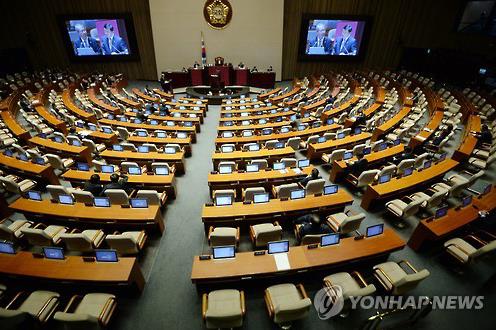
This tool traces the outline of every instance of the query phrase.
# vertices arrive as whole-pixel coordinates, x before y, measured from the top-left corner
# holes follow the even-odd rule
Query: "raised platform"
[[[211,86],[195,86],[193,87],[187,87],[186,92],[188,96],[196,98],[207,99],[209,105],[218,105],[222,104],[222,99],[235,98],[240,98],[241,95],[248,95],[250,92],[250,88],[245,86],[227,86],[216,93],[212,91]]]

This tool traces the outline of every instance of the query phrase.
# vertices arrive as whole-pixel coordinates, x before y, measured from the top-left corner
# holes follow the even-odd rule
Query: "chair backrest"
[[[359,144],[353,147],[353,155],[357,155],[362,154],[363,151],[366,146],[366,144]]]
[[[285,167],[296,167],[297,163],[297,160],[294,158],[282,158],[281,161],[282,162],[284,163]]]
[[[133,152],[137,151],[137,150],[136,146],[132,143],[122,142],[120,145],[122,146],[124,150],[130,151],[134,151]]]
[[[267,142],[266,140],[265,147],[268,149],[274,149],[276,145],[279,141],[277,140],[268,140]]]
[[[447,191],[445,190],[441,190],[437,191],[432,195],[430,197],[427,201],[426,209],[427,208],[429,208],[437,206],[442,202],[445,197],[447,193]]]
[[[368,171],[363,171],[358,178],[357,187],[361,187],[366,186],[373,182],[375,179],[376,175],[378,175],[380,171],[378,170],[366,170]]]
[[[92,160],[92,165],[95,166],[96,170],[101,171],[103,165],[107,165],[106,162],[102,161],[94,160]]]
[[[328,162],[332,164],[335,160],[336,161],[342,160],[346,151],[346,149],[337,149],[333,151],[332,151]]]
[[[224,162],[220,162],[219,161],[218,168],[226,166],[228,166],[230,167],[232,172],[236,171],[236,163],[233,161],[222,161]]]
[[[300,146],[301,138],[299,137],[295,137],[288,139],[288,140],[286,145],[289,146],[295,150],[298,150]]]
[[[478,249],[471,255],[471,258],[475,258],[485,254],[492,251],[496,249],[496,240],[494,240],[489,243]]]
[[[129,136],[129,131],[124,127],[117,127],[117,131],[119,135],[119,137],[123,140],[127,140]]]
[[[455,197],[459,197],[465,189],[469,187],[470,185],[470,181],[466,180],[468,181],[456,183],[452,186],[449,188],[451,196]]]
[[[168,163],[164,162],[152,162],[151,165],[152,170],[154,170],[158,167],[167,167],[169,169],[169,173],[171,173],[171,168]]]
[[[46,156],[50,164],[53,168],[61,170],[65,168],[64,164],[62,160],[58,155],[52,154],[48,154],[44,155]]]
[[[157,152],[158,150],[157,146],[153,143],[143,143],[142,146],[147,147],[148,147],[149,151],[152,152]]]
[[[10,192],[18,194],[19,193],[21,193],[19,185],[12,179],[10,178],[4,177],[0,177],[0,181],[3,185],[6,190]]]
[[[216,197],[231,197],[233,201],[234,201],[236,193],[234,189],[227,189],[223,190],[215,190],[213,193],[213,195],[214,201]]]
[[[139,190],[137,193],[137,197],[140,198],[144,198],[148,200],[148,204],[151,205],[161,205],[161,202],[159,193],[155,190]]]
[[[254,194],[263,193],[265,193],[266,192],[264,188],[262,187],[249,187],[251,188],[246,188],[244,191],[244,200],[247,201],[253,201],[253,198]]]
[[[264,230],[256,232],[256,246],[265,246],[268,242],[280,240],[282,235],[282,227],[278,225],[266,224],[265,223]]]
[[[122,205],[128,205],[129,203],[129,197],[125,190],[121,189],[106,189],[104,193],[109,199],[111,204]]]
[[[132,167],[141,167],[135,162],[122,162],[120,165],[121,169],[126,172],[129,172],[129,168]]]
[[[393,291],[393,294],[398,295],[408,292],[412,290],[417,287],[420,282],[430,275],[429,271],[425,269],[422,270],[416,273],[411,274],[407,274],[399,280],[399,281],[395,283]]]
[[[326,234],[319,234],[317,235],[307,235],[302,238],[301,241],[300,245],[306,245],[320,243],[321,239],[321,237],[325,235]]]
[[[258,165],[259,170],[263,170],[267,168],[268,167],[268,163],[267,160],[263,159],[254,159],[256,160],[252,160],[250,164],[254,165]]]
[[[403,173],[405,169],[412,167],[415,165],[415,160],[413,159],[407,159],[403,160],[398,164],[397,169],[398,174],[402,174]]]
[[[175,152],[181,152],[181,146],[178,144],[169,143],[164,146],[167,148],[174,148]]]
[[[23,234],[23,238],[27,240],[31,245],[36,246],[50,246],[53,244],[52,237],[49,236],[44,230],[40,229],[28,228],[26,228],[21,230]]]
[[[278,187],[278,198],[289,198],[290,196],[291,191],[294,190],[299,189],[299,185],[296,183],[291,183],[289,184],[285,184]]]
[[[14,241],[15,237],[15,235],[13,231],[9,227],[2,223],[0,223],[0,238],[1,240]]]
[[[211,233],[209,237],[210,241],[210,244],[212,247],[229,245],[236,245],[236,236],[232,236],[230,233],[232,230],[232,228],[226,228],[218,227]],[[227,230],[227,235],[226,233]]]
[[[51,197],[51,199],[53,199],[57,200],[59,195],[71,195],[67,189],[67,188],[61,185],[47,185],[46,187]]]
[[[423,201],[419,199],[420,200],[414,200],[409,203],[408,204],[403,211],[403,218],[406,218],[415,214],[419,211],[420,207],[423,202]]]
[[[110,248],[115,250],[121,255],[135,254],[139,253],[139,248],[135,241],[130,237],[126,235],[120,234],[115,235],[107,235],[105,239],[106,243],[108,244]]]
[[[306,195],[312,195],[320,193],[322,193],[325,184],[325,180],[323,179],[313,179],[315,180],[310,180],[307,184],[305,190],[306,188]]]
[[[429,155],[428,153],[423,153],[415,158],[414,166],[417,168],[421,167]]]
[[[319,138],[319,136],[317,135],[313,135],[309,137],[306,142],[308,143],[306,144],[310,144],[317,143],[317,142]]]
[[[396,165],[393,164],[391,165],[386,166],[381,169],[379,175],[378,173],[378,177],[388,174],[392,176],[395,173],[396,169]]]
[[[90,239],[85,235],[81,233],[77,233],[75,234],[60,234],[60,238],[65,244],[67,250],[72,251],[88,252],[92,252],[94,249],[93,245]]]
[[[82,141],[83,145],[84,145],[90,149],[92,153],[96,153],[98,151],[97,148],[96,144],[93,141],[89,139],[82,139]]]
[[[344,234],[352,232],[359,229],[361,223],[365,218],[367,216],[363,213],[359,213],[351,216],[347,216],[347,217],[340,225],[338,230],[339,232]]]
[[[94,197],[92,193],[87,191],[81,190],[74,190],[73,193],[74,198],[76,202],[83,203],[92,204],[94,200]]]

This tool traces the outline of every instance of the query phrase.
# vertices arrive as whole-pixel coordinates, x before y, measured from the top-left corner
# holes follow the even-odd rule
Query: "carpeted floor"
[[[196,144],[192,146],[192,157],[185,159],[186,174],[177,179],[177,199],[170,203],[165,212],[167,228],[163,237],[154,239],[142,262],[142,266],[147,278],[145,289],[140,297],[120,299],[118,312],[112,325],[112,329],[198,329],[203,327],[201,316],[201,297],[190,280],[192,261],[194,256],[208,250],[201,220],[202,205],[209,200],[207,176],[212,169],[211,155],[214,150],[214,141],[219,118],[220,106],[210,106]],[[492,329],[496,323],[492,313],[496,306],[496,271],[494,254],[483,259],[461,273],[455,271],[443,262],[441,250],[433,250],[429,252],[417,253],[408,247],[390,256],[390,260],[408,259],[419,269],[426,268],[431,272],[431,276],[420,284],[418,288],[412,291],[412,295],[485,295],[484,308],[478,311],[434,310],[426,318],[416,325],[416,329],[466,329],[475,326],[479,329]],[[293,329],[347,329],[358,328],[366,318],[375,314],[375,310],[354,310],[347,319],[320,320],[312,307],[309,318],[294,324]],[[247,303],[247,313],[243,329],[274,329],[278,328],[268,318],[263,299],[264,282],[246,293]],[[383,216],[383,212],[369,213],[362,227],[385,221],[387,227],[393,226],[394,222]],[[321,288],[322,278],[320,275],[312,280],[306,280],[304,284],[311,298]],[[406,221],[406,228],[395,230],[407,241],[418,221],[417,217]],[[473,187],[480,190],[485,182],[496,182],[495,168],[494,164],[486,175]],[[248,239],[246,235],[242,238],[241,251],[249,248]],[[359,205],[360,197],[356,196],[352,209],[362,211]],[[451,144],[451,148],[458,146],[459,131]],[[145,82],[134,82],[132,87],[143,87]],[[292,233],[286,232],[284,237],[289,239]],[[369,268],[362,271],[366,274],[371,272]],[[326,173],[324,169],[320,167],[321,173]],[[304,156],[298,152],[299,159]],[[357,265],[357,270],[363,270]]]

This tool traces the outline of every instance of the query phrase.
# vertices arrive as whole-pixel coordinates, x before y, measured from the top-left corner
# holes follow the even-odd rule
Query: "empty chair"
[[[459,262],[463,264],[469,264],[479,257],[496,249],[496,237],[488,232],[483,231],[478,234],[474,234],[468,235],[464,238],[453,238],[444,243],[445,248],[447,253],[454,257]]]
[[[442,189],[438,191],[428,189],[427,191],[423,192],[418,192],[413,194],[409,196],[410,199],[415,200],[420,200],[421,202],[420,207],[426,209],[438,206],[442,202],[449,192],[448,190],[442,190]]]
[[[358,178],[357,178],[351,174],[349,175],[351,178],[351,183],[354,184],[357,188],[361,188],[362,187],[367,186],[372,183],[380,172],[379,170],[366,170],[368,171],[363,171]]]
[[[29,179],[25,179],[18,182],[15,181],[12,176],[0,176],[0,182],[3,186],[6,191],[16,194],[22,194],[30,190],[36,186],[36,182]]]
[[[104,192],[105,196],[109,197],[110,202],[111,204],[120,205],[129,205],[129,196],[124,189],[106,189]]]
[[[358,144],[353,147],[353,155],[356,156],[362,154],[364,149],[366,146],[366,144]]]
[[[264,296],[269,316],[276,324],[286,329],[290,327],[291,322],[305,318],[309,313],[312,303],[305,290],[301,284],[296,285],[288,283],[271,286],[265,290]]]
[[[122,162],[120,165],[120,167],[123,172],[128,172],[129,174],[129,168],[140,168],[140,166],[135,162],[129,162],[125,161],[127,162]]]
[[[21,292],[14,297],[5,308],[0,308],[0,318],[2,325],[5,329],[24,328],[27,326],[26,322],[35,321],[39,324],[45,324],[54,314],[59,304],[59,294],[51,291],[34,291],[27,296]],[[30,324],[32,327],[36,327],[34,325]]]
[[[386,203],[386,209],[395,216],[399,218],[405,219],[417,213],[420,207],[423,202],[423,200],[416,199],[404,198],[406,200],[397,199],[390,201]]]
[[[365,218],[367,216],[363,213],[352,214],[349,210],[348,212],[343,212],[330,215],[327,218],[327,223],[331,228],[335,232],[343,234],[347,234],[352,232],[358,230],[362,222]]]
[[[28,228],[32,226],[32,222],[25,220],[15,220],[13,221],[8,219],[4,219],[0,221],[0,240],[5,240],[13,242],[14,241],[22,236],[22,230]]]
[[[70,158],[66,158],[62,159],[58,155],[52,154],[45,154],[46,158],[47,156],[48,161],[53,168],[60,170],[65,170],[67,169],[74,164],[74,160]]]
[[[78,296],[73,296],[63,312],[56,312],[53,319],[58,322],[65,323],[70,328],[71,326],[78,327],[82,329],[88,329],[93,328],[96,326],[103,328],[108,325],[117,306],[116,299],[114,295],[103,293],[88,293],[84,297]]]
[[[172,148],[174,149],[176,153],[178,153],[182,151],[181,146],[178,144],[171,143],[167,143],[165,146],[165,148]]]
[[[379,264],[373,267],[374,274],[375,278],[379,281],[386,291],[396,295],[400,295],[412,290],[417,287],[419,283],[430,275],[429,271],[425,269],[418,271],[407,261],[403,260],[398,263],[391,261]],[[404,264],[409,268],[409,274],[399,265]]]
[[[231,197],[233,201],[235,200],[236,196],[236,191],[233,189],[227,189],[223,190],[214,190],[212,195],[215,202],[216,197]]]
[[[270,223],[266,223],[258,224],[250,226],[250,237],[252,242],[255,247],[266,247],[268,242],[280,240],[282,237],[282,227],[275,221],[274,224]]]
[[[392,164],[393,165],[388,165],[381,168],[375,179],[376,180],[378,180],[381,176],[386,175],[388,175],[393,176],[396,171],[397,168],[396,165]]]
[[[129,151],[136,152],[137,150],[136,146],[133,143],[123,142],[120,145],[122,146],[124,150]]]
[[[415,158],[414,163],[415,168],[419,168],[423,166],[424,161],[429,157],[429,154],[427,153],[423,153]]]
[[[333,164],[334,161],[338,161],[342,160],[346,151],[346,149],[336,149],[331,152],[331,154],[322,156],[322,159],[328,163]]]
[[[232,289],[224,289],[222,290],[211,291],[210,293],[204,293],[202,297],[202,318],[207,329],[213,329],[236,328],[241,327],[243,323],[243,319],[246,312],[244,292]]]
[[[301,138],[299,137],[293,137],[289,139],[288,138],[286,145],[287,146],[289,146],[295,150],[299,150],[300,145],[301,141]]]
[[[139,253],[143,248],[145,244],[147,237],[147,233],[143,230],[141,231],[130,231],[121,233],[117,233],[105,236],[105,241],[110,248],[116,250],[119,255],[134,255]]]
[[[476,180],[483,176],[485,172],[483,171],[485,170],[481,170],[473,174],[469,172],[463,172],[470,175],[468,178],[459,174],[451,175],[453,176],[448,177],[447,181],[451,184],[455,184],[459,183],[460,184],[464,184],[467,180],[466,187],[468,188],[474,184]]]
[[[124,127],[116,127],[117,131],[121,140],[125,141],[129,138],[130,134],[128,130]]]
[[[283,162],[285,167],[287,168],[289,167],[293,167],[293,168],[297,166],[297,160],[294,158],[283,158],[282,157],[281,162]]]
[[[288,184],[284,184],[279,186],[274,186],[273,189],[273,194],[275,198],[289,198],[290,196],[291,191],[294,190],[300,189],[300,186],[296,183],[292,183]]]
[[[67,250],[71,251],[86,252],[92,252],[101,245],[104,240],[105,236],[104,232],[101,230],[85,230],[80,233],[64,233],[60,235],[60,239],[65,245]]]
[[[21,231],[23,235],[23,238],[27,240],[31,245],[36,246],[50,246],[59,244],[61,240],[60,235],[67,232],[67,228],[62,226],[50,225],[45,228],[40,227],[39,224],[34,227],[30,228],[22,228]]]
[[[60,185],[47,185],[46,187],[48,192],[50,195],[52,200],[58,200],[60,194],[61,195],[72,195],[72,193],[75,189],[74,188],[70,188]]]
[[[413,159],[405,159],[400,162],[397,167],[397,175],[402,175],[405,171],[406,169],[414,167],[415,163],[415,160]]]
[[[470,157],[468,161],[469,164],[480,169],[486,169],[490,164],[496,160],[496,153],[493,153],[485,160],[473,157]]]
[[[262,194],[266,192],[264,187],[250,187],[249,188],[243,189],[243,200],[253,202],[254,194]]]
[[[450,192],[448,194],[454,197],[459,197],[463,192],[466,189],[471,185],[471,182],[467,179],[463,180],[460,180],[443,182],[437,183],[430,187],[435,191],[446,191]]]
[[[265,144],[265,148],[270,149],[274,149],[279,141],[277,140],[267,140]]]
[[[231,172],[235,172],[237,170],[237,166],[235,162],[233,161],[222,161],[224,162],[219,162],[218,166],[219,170],[221,167],[229,167],[231,171]]]
[[[167,195],[165,191],[164,191],[160,193],[155,190],[139,190],[136,195],[137,198],[142,198],[147,199],[148,203],[148,205],[153,205],[164,206],[167,200]]]
[[[255,159],[250,162],[251,165],[257,165],[259,169],[259,170],[263,170],[267,168],[268,167],[268,163],[267,160],[263,159]]]
[[[158,152],[158,149],[156,145],[152,143],[143,143],[142,145],[143,147],[147,147],[150,153],[151,152]]]
[[[325,181],[324,179],[316,179],[308,181],[308,182],[305,188],[306,192],[306,195],[313,195],[318,194],[323,192]]]
[[[239,227],[235,228],[229,227],[216,227],[210,226],[208,234],[208,239],[210,246],[214,247],[219,246],[233,245],[238,246],[240,234]]]
[[[83,144],[89,148],[93,154],[97,154],[105,150],[106,150],[106,146],[103,144],[97,144],[93,141],[89,139],[82,139]]]

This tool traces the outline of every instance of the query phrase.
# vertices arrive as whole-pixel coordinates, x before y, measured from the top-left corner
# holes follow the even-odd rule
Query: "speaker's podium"
[[[236,85],[241,86],[245,86],[249,85],[249,69],[245,68],[239,68],[239,67],[234,69],[235,75],[235,81]]]
[[[190,74],[191,84],[192,86],[205,85],[204,78],[204,70],[201,68],[190,68],[189,70]]]

